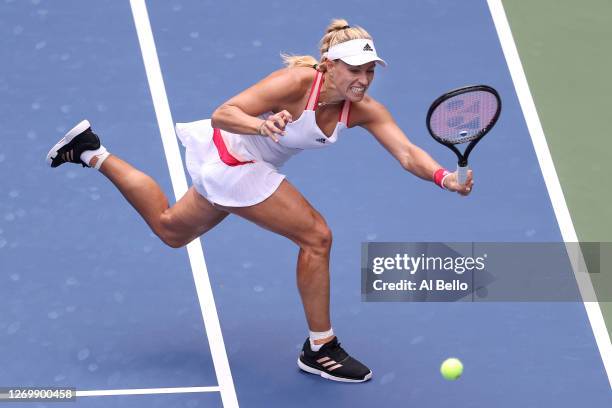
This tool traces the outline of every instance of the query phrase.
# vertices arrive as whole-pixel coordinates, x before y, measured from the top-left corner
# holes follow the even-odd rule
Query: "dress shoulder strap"
[[[318,102],[321,89],[325,79],[321,72],[317,71],[310,92],[308,101],[305,110],[315,110]],[[339,122],[344,123],[346,127],[348,127],[350,118],[350,113],[351,103],[349,100],[345,100],[341,111],[339,115]]]
[[[317,71],[311,88],[307,104],[304,110],[314,110],[318,102],[320,92],[322,84],[323,84],[324,80],[323,74],[321,72]]]
[[[350,100],[345,100],[343,104],[343,107],[339,115],[339,122],[343,123],[348,129],[349,124],[350,114],[351,103]]]

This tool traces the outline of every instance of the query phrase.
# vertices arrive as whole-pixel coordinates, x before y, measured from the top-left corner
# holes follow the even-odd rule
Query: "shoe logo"
[[[366,43],[367,44],[363,47],[363,51],[374,51],[370,46],[370,45]]]
[[[327,143],[326,142],[326,139],[324,138],[319,138],[315,140],[319,142],[323,144]]]

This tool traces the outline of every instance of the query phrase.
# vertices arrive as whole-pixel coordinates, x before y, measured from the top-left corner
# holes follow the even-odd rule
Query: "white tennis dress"
[[[304,149],[323,148],[336,142],[340,131],[348,127],[350,108],[350,101],[345,101],[333,134],[328,138],[316,124],[315,111],[324,77],[321,72],[317,72],[310,93],[306,108],[298,119],[286,125],[286,135],[279,137],[279,144],[266,136],[237,134],[212,128],[210,119],[187,123],[176,123],[176,133],[186,150],[186,165],[194,186],[199,193],[210,201],[224,206],[239,207],[254,205],[261,202],[273,194],[286,176],[277,171],[289,158]],[[260,116],[263,120],[274,113],[268,112]]]

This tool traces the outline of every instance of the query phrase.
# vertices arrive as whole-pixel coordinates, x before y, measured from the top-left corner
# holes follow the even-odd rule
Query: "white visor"
[[[385,61],[378,57],[372,40],[366,39],[356,39],[333,45],[323,56],[330,60],[335,60],[340,59],[350,65],[358,66],[373,61],[375,61],[384,67],[388,66]]]

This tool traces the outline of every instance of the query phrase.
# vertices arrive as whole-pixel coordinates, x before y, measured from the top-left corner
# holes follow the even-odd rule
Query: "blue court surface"
[[[0,386],[63,386],[100,393],[76,398],[78,407],[218,407],[235,405],[226,385],[233,386],[240,407],[409,407],[518,407],[612,407],[610,385],[582,302],[482,303],[366,303],[361,301],[360,256],[361,242],[465,241],[520,242],[563,241],[487,3],[483,1],[350,1],[270,2],[152,1],[146,2],[173,121],[184,122],[208,118],[218,105],[281,66],[279,52],[318,55],[317,44],[331,18],[340,17],[365,28],[374,36],[379,54],[390,66],[378,69],[370,94],[386,105],[409,138],[450,169],[456,158],[426,134],[425,115],[431,101],[448,89],[477,82],[492,85],[501,93],[504,105],[500,121],[470,157],[477,185],[469,199],[450,194],[405,172],[364,129],[345,131],[336,147],[299,154],[282,169],[289,179],[324,216],[335,234],[331,264],[333,325],[345,348],[373,369],[374,379],[364,384],[333,383],[299,372],[295,359],[308,332],[295,283],[296,247],[291,242],[236,217],[229,217],[201,239],[230,371],[220,382],[210,347],[221,340],[207,333],[187,251],[165,247],[109,182],[94,170],[68,165],[50,170],[44,160],[48,148],[75,123],[87,117],[109,150],[155,178],[173,201],[172,187],[131,8],[128,0],[84,1],[0,0],[0,121],[2,128],[0,147]],[[445,381],[438,372],[440,362],[451,355],[463,359],[464,376],[456,382]],[[76,403],[39,403],[30,406],[74,407]]]

